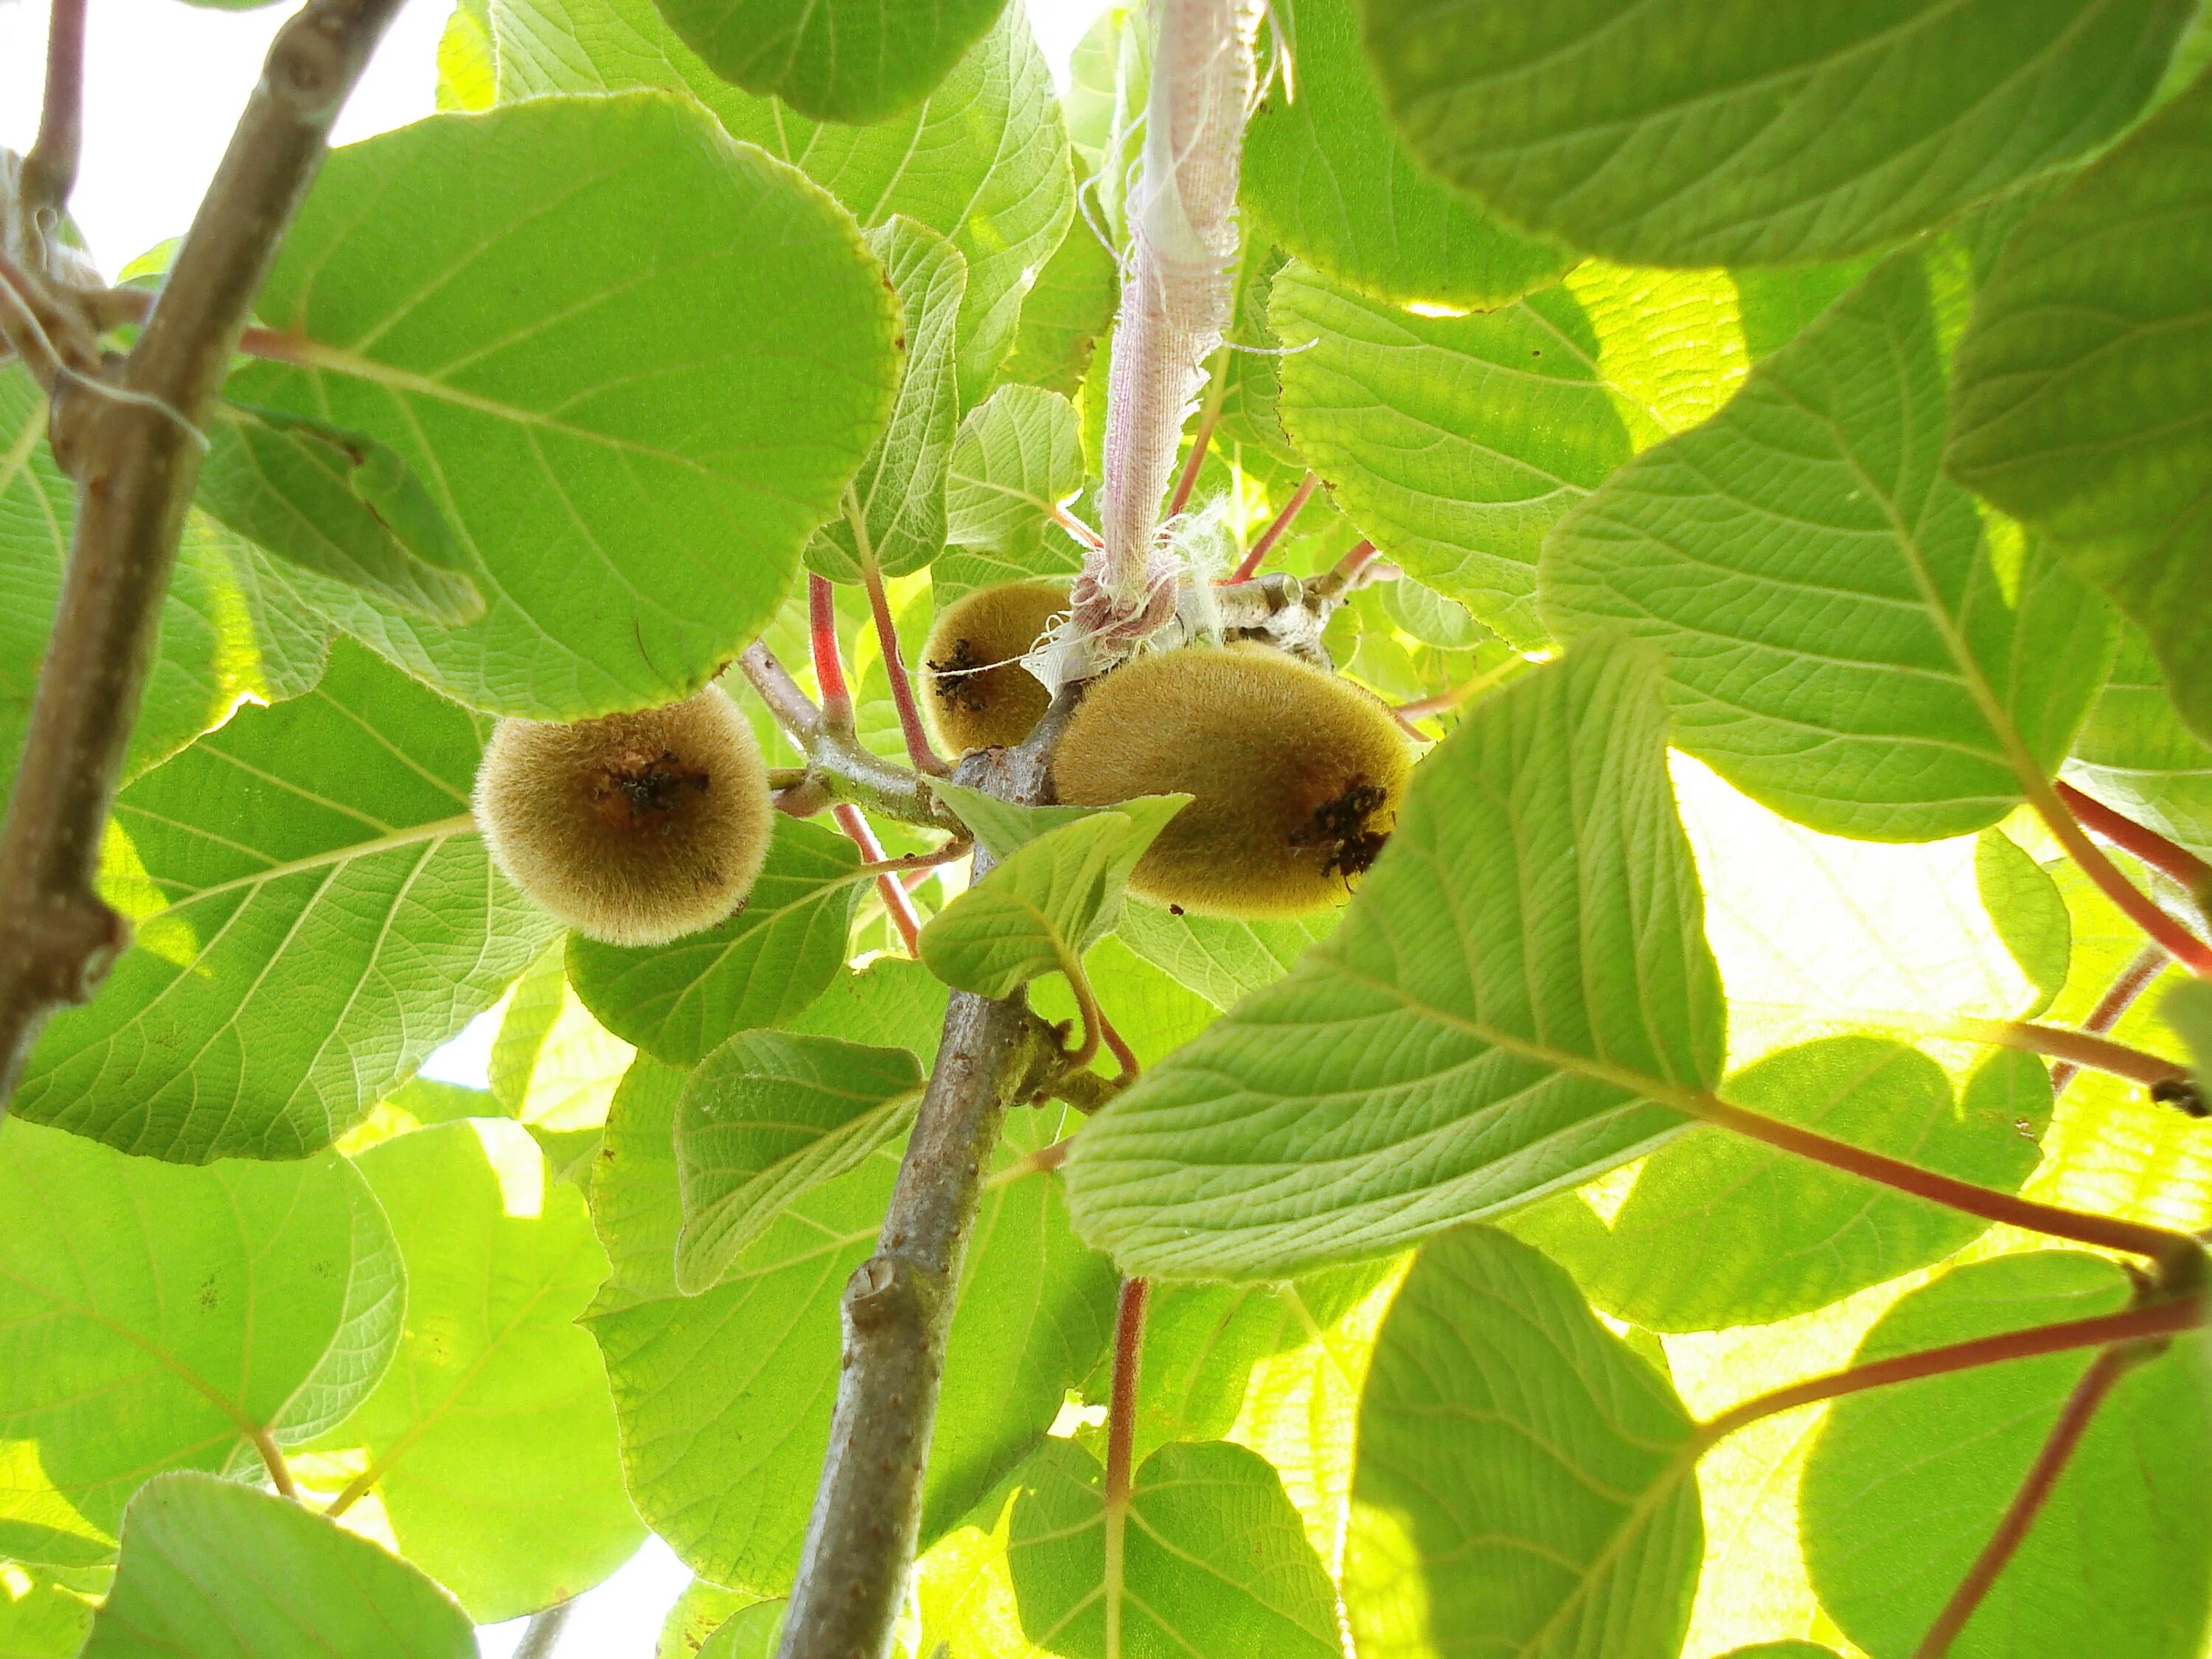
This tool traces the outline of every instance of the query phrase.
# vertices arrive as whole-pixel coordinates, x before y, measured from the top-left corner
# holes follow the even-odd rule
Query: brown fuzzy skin
[[[515,884],[554,916],[587,938],[627,947],[660,945],[720,921],[741,904],[758,874],[769,848],[773,817],[764,762],[747,720],[720,687],[713,686],[673,706],[570,724],[503,719],[495,729],[478,769],[472,803],[478,825],[495,864]]]
[[[1054,617],[1066,611],[1069,602],[1065,586],[1046,582],[1021,582],[979,590],[955,602],[937,618],[923,653],[921,699],[939,747],[957,754],[991,747],[1012,747],[1025,738],[1049,704],[1045,687],[1016,661],[1036,644]]]
[[[1052,777],[1060,801],[1097,806],[1147,794],[1188,793],[1195,798],[1170,823],[1135,869],[1130,885],[1140,896],[1206,914],[1246,917],[1308,912],[1342,900],[1395,824],[1412,768],[1407,744],[1381,702],[1366,692],[1268,647],[1236,646],[1186,649],[1138,659],[1094,683],[1077,708],[1055,751]]]

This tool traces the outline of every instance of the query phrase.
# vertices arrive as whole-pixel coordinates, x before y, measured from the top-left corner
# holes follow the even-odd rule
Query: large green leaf
[[[673,1064],[693,1064],[736,1030],[786,1024],[823,994],[843,963],[852,910],[860,889],[851,875],[860,860],[849,841],[823,826],[778,816],[766,864],[741,909],[714,927],[661,947],[641,949],[609,945],[572,934],[568,948],[568,973],[580,997],[610,1030]]]
[[[1331,1586],[1272,1467],[1253,1451],[1224,1442],[1164,1444],[1136,1469],[1125,1514],[1121,1559],[1109,1560],[1101,1468],[1088,1451],[1056,1440],[1024,1469],[1006,1553],[1024,1631],[1033,1643],[1068,1659],[1182,1659],[1189,1655],[1264,1654],[1293,1659],[1327,1659],[1340,1651]],[[1108,1641],[1109,1601],[1118,1603],[1118,1650]]]
[[[533,101],[478,114],[437,116],[334,153],[289,233],[258,305],[265,322],[308,338],[302,367],[258,362],[228,383],[238,399],[315,417],[383,441],[424,481],[461,543],[489,611],[470,627],[440,627],[305,571],[293,579],[327,614],[398,663],[474,706],[538,718],[570,719],[672,701],[696,690],[774,616],[809,530],[829,514],[883,425],[896,374],[892,301],[847,214],[794,173],[726,139],[685,100],[645,95]]]
[[[269,708],[251,708],[118,795],[110,834],[105,890],[135,923],[136,939],[92,1005],[58,1015],[35,1053],[14,1109],[136,1152],[191,1163],[224,1157],[301,1158],[328,1145],[486,1006],[557,932],[491,867],[469,817],[468,793],[481,748],[481,721],[356,647],[340,645],[313,693]]]
[[[2025,780],[2055,770],[2109,662],[2113,633],[2104,607],[2038,544],[1982,521],[1970,496],[1940,473],[1945,391],[1928,277],[1917,258],[1897,256],[1754,371],[1735,399],[1705,425],[1641,456],[1563,519],[1546,544],[1540,574],[1544,617],[1563,638],[1620,623],[1667,649],[1680,744],[1765,805],[1820,830],[1875,839],[1929,840],[1992,824],[2021,801]]]
[[[82,1651],[86,1659],[141,1659],[157,1654],[184,1659],[292,1659],[307,1653],[341,1659],[469,1659],[477,1651],[468,1619],[448,1595],[415,1567],[295,1504],[201,1475],[175,1474],[149,1482],[130,1508],[119,1573]]]
[[[1547,642],[1534,605],[1538,549],[1558,518],[1644,447],[1711,412],[1742,370],[1742,337],[1735,325],[1733,291],[1708,274],[1668,274],[1595,268],[1499,310],[1462,315],[1419,314],[1352,292],[1295,261],[1273,276],[1269,315],[1282,347],[1280,418],[1302,457],[1330,484],[1340,506],[1389,556],[1522,647]]]
[[[880,1047],[904,1048],[915,1054],[926,1070],[933,1064],[948,1005],[948,988],[914,959],[884,956],[859,973],[842,969],[824,994],[789,1022],[785,1029]]]
[[[1239,199],[1266,234],[1286,250],[1357,290],[1381,300],[1492,307],[1558,277],[1577,257],[1566,249],[1507,228],[1419,167],[1385,114],[1375,80],[1359,46],[1353,0],[1285,0],[1270,9],[1292,53],[1292,72],[1278,82],[1248,126]]]
[[[936,232],[902,215],[896,215],[866,236],[900,301],[906,364],[890,421],[845,493],[840,514],[816,532],[805,550],[809,568],[835,580],[857,583],[871,561],[885,575],[905,575],[925,566],[943,550],[946,539],[945,468],[959,415],[955,356],[957,313],[966,287],[965,263],[957,248]]]
[[[357,1162],[390,1217],[406,1263],[410,1302],[406,1332],[388,1376],[356,1413],[322,1437],[324,1451],[358,1451],[362,1461],[348,1493],[374,1492],[403,1551],[453,1589],[480,1623],[538,1610],[591,1588],[630,1557],[644,1536],[622,1485],[607,1380],[592,1342],[574,1323],[607,1272],[581,1197],[572,1186],[548,1179],[537,1145],[509,1123],[445,1124],[373,1146]]]
[[[2089,148],[2122,126],[2151,94],[2191,6],[2187,0],[1901,0],[1842,7],[1810,0],[1564,0],[1535,8],[1515,0],[1365,0],[1366,43],[1390,109],[1417,157],[1518,222],[1609,257],[1673,264],[1785,264],[1841,256],[1903,237]]]
[[[1720,985],[1702,934],[1703,906],[1667,779],[1661,664],[1654,654],[1618,637],[1596,639],[1492,696],[1421,765],[1393,839],[1334,935],[1104,1109],[1079,1136],[1065,1171],[1079,1229],[1133,1273],[1263,1278],[1398,1249],[1441,1228],[1576,1184],[1668,1138],[1681,1121],[1654,1101],[1707,1088],[1718,1076],[1723,1039]]]
[[[218,404],[197,488],[198,499],[214,516],[277,556],[373,594],[386,605],[450,625],[477,621],[485,612],[484,597],[463,569],[459,544],[422,484],[393,450],[373,439],[309,418],[225,401]]]
[[[718,74],[754,93],[776,94],[801,113],[823,120],[866,123],[913,103],[936,84],[995,18],[1006,0],[658,0],[664,17]]]
[[[1905,1195],[1717,1129],[1699,1127],[1656,1152],[1641,1166],[1620,1207],[1602,1221],[1581,1194],[1563,1194],[1508,1220],[1507,1229],[1565,1266],[1593,1302],[1610,1314],[1651,1330],[1683,1331],[1766,1323],[1826,1306],[1856,1291],[1950,1256],[1987,1230],[1986,1221]],[[2015,1191],[2040,1161],[2039,1137],[2051,1116],[2051,1087],[2036,1056],[2002,1052],[1977,1073],[1959,1101],[1943,1069],[1918,1052],[1889,1041],[1854,1036],[1826,1040],[1771,1054],[1729,1080],[1729,1097],[1763,1114],[1986,1188]]]
[[[222,722],[242,699],[276,702],[309,689],[322,672],[329,629],[272,582],[258,554],[197,510],[188,514],[161,613],[159,633],[123,770],[126,779],[165,759],[198,734]],[[0,791],[13,779],[67,559],[75,517],[75,487],[55,463],[46,441],[46,403],[20,364],[0,364]]]
[[[2120,147],[2036,210],[2008,240],[1960,346],[1949,466],[1963,481],[2053,539],[2079,573],[2101,585],[2150,638],[2184,718],[2205,738],[2212,733],[2212,74],[2205,74]]]
[[[1014,348],[1002,371],[1006,380],[1072,396],[1078,392],[1092,362],[1097,343],[1110,328],[1119,297],[1119,270],[1115,252],[1086,222],[1079,220],[1041,270],[1024,303]]]
[[[2110,805],[2201,854],[2212,854],[2212,748],[2181,720],[2147,643],[2134,629],[2124,627],[2113,668],[2077,735],[2068,771],[2072,780]]]
[[[949,238],[967,261],[968,285],[959,315],[960,395],[964,404],[978,401],[1012,345],[1026,288],[1066,232],[1074,211],[1066,140],[1046,64],[1031,40],[1022,7],[1011,4],[922,103],[898,116],[865,125],[817,125],[770,99],[751,96],[720,80],[662,21],[649,0],[493,0],[502,99],[649,86],[690,92],[718,117],[730,133],[797,166],[833,193],[866,226],[901,212]],[[775,297],[765,302],[772,313],[786,304]]]
[[[88,1140],[18,1121],[0,1132],[0,1328],[1,1556],[77,1565],[107,1559],[130,1492],[160,1469],[260,1466],[256,1437],[295,1446],[343,1418],[376,1384],[398,1344],[406,1294],[399,1250],[368,1186],[336,1154],[283,1164],[232,1161],[192,1169],[131,1158]]]
[[[1074,978],[1081,954],[1112,926],[1129,872],[1189,796],[1143,797],[1053,829],[1018,848],[923,927],[918,955],[930,971],[950,985],[988,997],[1004,997],[1042,974],[1061,970]]]
[[[1279,980],[1308,950],[1334,931],[1342,913],[1334,909],[1299,918],[1246,920],[1175,914],[1164,907],[1131,899],[1124,903],[1116,922],[1115,933],[1132,950],[1220,1009],[1228,1009],[1247,994]]]
[[[933,593],[940,608],[973,590],[1009,581],[1072,574],[1081,566],[1080,550],[1050,526],[1056,505],[1079,491],[1085,475],[1077,411],[1066,397],[1035,386],[1003,386],[963,418],[950,459],[946,495],[948,550],[932,572]]]
[[[1823,1605],[1852,1641],[1877,1656],[1911,1651],[1990,1538],[2093,1352],[2081,1350],[1942,1375],[1853,1396],[1832,1406],[1805,1470],[1800,1518],[1808,1565]],[[2129,1373],[2104,1402],[2015,1553],[1950,1650],[1956,1659],[2071,1659],[2094,1652],[2147,1659],[2189,1659],[2199,1652],[2212,1594],[2212,1516],[2203,1499],[2212,1478],[2212,1433],[2185,1356],[2176,1350]],[[2078,1253],[2045,1250],[1960,1267],[1899,1302],[1863,1340],[1853,1359],[1861,1363],[2029,1327],[2113,1312],[2128,1304],[2128,1276],[2113,1261]]]
[[[94,1604],[82,1594],[49,1576],[12,1563],[0,1569],[0,1659],[75,1659],[81,1650],[94,1613]]]
[[[1705,1540],[1691,1445],[1694,1425],[1667,1382],[1598,1322],[1565,1273],[1534,1251],[1490,1229],[1467,1229],[1423,1249],[1385,1319],[1362,1400],[1344,1597],[1362,1659],[1427,1659],[1506,1653],[1525,1659],[1674,1659],[1685,1633]]]
[[[800,1195],[857,1166],[905,1127],[926,1080],[914,1054],[906,1049],[871,1048],[832,1038],[765,1032],[742,1032],[714,1051],[693,1071],[683,1091],[673,1133],[684,1220],[674,1263],[678,1289],[696,1295],[718,1284],[738,1255]]]
[[[672,1132],[684,1074],[642,1055],[617,1100],[593,1185],[593,1210],[613,1270],[585,1322],[606,1355],[631,1494],[647,1522],[703,1577],[766,1592],[787,1589],[795,1570],[827,1440],[840,1363],[840,1294],[850,1273],[872,1254],[897,1167],[895,1149],[882,1148],[857,1169],[804,1195],[741,1255],[725,1281],[697,1297],[681,1295],[673,1272],[680,1206]],[[1111,1333],[1115,1281],[1109,1266],[1072,1238],[1054,1184],[1034,1176],[986,1191],[963,1269],[926,1484],[923,1544],[943,1534],[1042,1440],[1070,1386],[1088,1374]],[[1061,1133],[1058,1112],[1024,1111],[1012,1118],[994,1161],[1003,1168]]]

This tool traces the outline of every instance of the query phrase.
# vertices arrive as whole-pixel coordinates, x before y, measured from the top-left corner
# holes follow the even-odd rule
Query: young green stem
[[[2162,948],[2154,944],[2147,944],[2123,967],[2083,1022],[2083,1031],[2099,1035],[2112,1029],[2145,988],[2154,980],[2170,959]],[[2063,1091],[2081,1067],[2070,1060],[2062,1060],[2050,1070],[2053,1096]]]
[[[808,580],[810,645],[821,702],[820,711],[822,720],[838,731],[850,731],[854,725],[854,708],[842,666],[837,635],[833,586],[826,578],[809,573]]]
[[[1330,601],[1335,599],[1355,586],[1362,572],[1376,556],[1377,550],[1372,542],[1363,539],[1356,544],[1332,568],[1310,586],[1307,591],[1319,601]]]
[[[766,646],[757,641],[739,654],[736,665],[779,724],[808,759],[805,781],[784,787],[800,799],[779,804],[802,817],[819,811],[828,797],[847,801],[906,823],[963,835],[965,827],[948,811],[919,775],[903,766],[878,756],[859,743],[849,726],[834,726]]]
[[[934,751],[921,720],[902,655],[880,571],[872,556],[862,559],[864,580],[872,608],[874,625],[910,762],[922,773],[939,776],[950,775],[950,767]]]
[[[23,158],[20,175],[22,204],[33,223],[65,208],[74,188],[81,157],[87,0],[52,0],[49,20],[46,72],[40,125],[32,147]],[[41,234],[52,234],[51,228],[39,224]]]
[[[1275,544],[1297,520],[1320,483],[1317,474],[1309,471],[1287,501],[1257,538],[1229,580],[1233,583],[1251,580]]]
[[[1117,1312],[1115,1358],[1108,1421],[1108,1443],[1103,1495],[1105,1553],[1105,1652],[1108,1659],[1119,1659],[1121,1649],[1125,1527],[1133,1486],[1133,1460],[1145,1320],[1149,1295],[1149,1281],[1140,1277],[1123,1280]]]
[[[1990,1539],[1915,1650],[1914,1659],[1943,1659],[2027,1535],[2100,1407],[2126,1371],[2154,1352],[2145,1346],[2128,1345],[2106,1347],[2076,1382],[2038,1455]]]
[[[2057,797],[2088,831],[2127,852],[2146,865],[2172,877],[2202,903],[2212,898],[2212,865],[2166,837],[2129,818],[2070,784],[2060,781],[2053,786]]]
[[[1514,674],[1526,665],[1516,656],[1492,669],[1480,673],[1446,691],[1398,706],[1395,712],[1402,720],[1413,720],[1436,715],[1456,708]]]
[[[252,1431],[251,1439],[279,1494],[295,1504],[301,1501],[301,1494],[287,1460],[270,1431],[265,1428],[256,1428]]]
[[[2212,949],[2123,876],[2092,840],[2062,795],[2039,777],[2029,780],[2028,799],[2077,866],[2151,939],[2199,977],[2212,977]]]
[[[1874,1389],[2008,1361],[2075,1349],[2174,1335],[2203,1323],[2207,1306],[2200,1295],[2153,1303],[2113,1314],[2033,1328],[1871,1362],[1803,1380],[1746,1401],[1698,1425],[1692,1446],[1699,1454],[1735,1431],[1776,1413]]]
[[[906,890],[892,872],[876,876],[878,889],[889,915],[905,944],[908,956],[918,957],[919,919]],[[881,865],[889,862],[860,807],[849,802],[839,802],[831,809],[834,820],[858,848],[865,863]]]
[[[1098,1051],[1102,1037],[1103,1015],[1079,955],[1066,950],[1061,951],[1059,967],[1074,997],[1084,1035],[1079,1048],[1067,1052],[1066,1063],[1071,1071],[1087,1067]]]

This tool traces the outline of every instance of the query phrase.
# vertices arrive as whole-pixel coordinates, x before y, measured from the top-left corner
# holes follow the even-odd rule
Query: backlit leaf
[[[754,93],[778,94],[795,110],[819,119],[863,123],[894,112],[926,94],[996,17],[1003,0],[659,0],[663,15],[717,73]]]
[[[1065,396],[1035,387],[1012,385],[1001,388],[963,418],[951,458],[946,496],[948,538],[953,544],[933,570],[933,586],[940,608],[973,590],[1006,581],[1073,574],[1080,566],[1080,550],[1051,524],[1056,505],[1080,489],[1085,477],[1076,410]]]
[[[2137,631],[2124,625],[2114,666],[2081,726],[2067,769],[2069,779],[2111,805],[2203,855],[2212,854],[2212,747],[2185,725],[2176,710],[2149,647]]]

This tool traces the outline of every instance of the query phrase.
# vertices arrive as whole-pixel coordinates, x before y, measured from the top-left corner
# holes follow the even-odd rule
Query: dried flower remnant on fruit
[[[979,590],[948,605],[933,626],[923,652],[923,702],[938,743],[954,753],[1015,745],[1026,737],[1050,702],[1048,690],[1020,662],[1068,607],[1066,589],[1052,583],[1022,581]]]
[[[1310,911],[1340,900],[1379,855],[1395,823],[1412,768],[1409,749],[1380,700],[1327,672],[1264,646],[1180,650],[1139,659],[1093,684],[1079,706],[1055,752],[1052,775],[1059,799],[1072,805],[1103,805],[1149,793],[1188,793],[1194,797],[1138,865],[1130,885],[1142,896],[1196,912],[1247,916]]]
[[[477,819],[495,863],[526,894],[564,923],[594,940],[629,946],[656,945],[714,924],[738,908],[759,873],[773,830],[766,769],[751,728],[725,693],[712,686],[678,704],[571,724],[506,719],[495,729],[477,774],[474,799]]]

